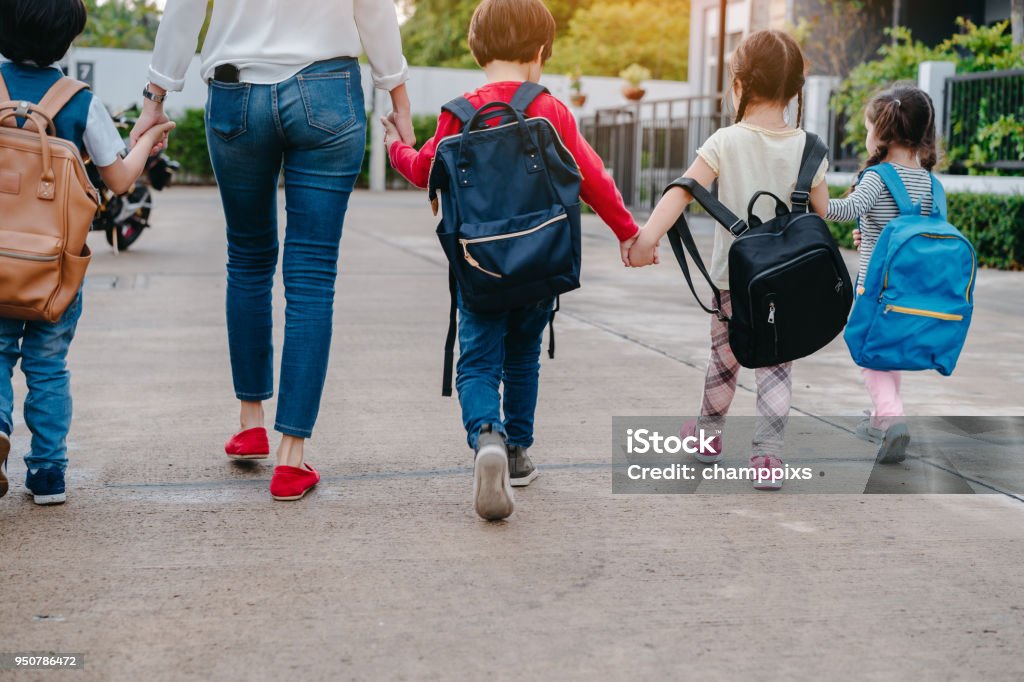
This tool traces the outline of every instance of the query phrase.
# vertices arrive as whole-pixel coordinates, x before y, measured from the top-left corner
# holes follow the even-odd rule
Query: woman
[[[261,403],[273,396],[272,286],[278,258],[277,195],[279,175],[283,167],[288,219],[284,239],[283,270],[286,302],[285,333],[275,429],[283,434],[270,487],[273,499],[298,500],[319,481],[319,474],[303,460],[304,439],[310,438],[318,412],[328,363],[338,253],[345,211],[362,162],[367,132],[358,58],[365,47],[376,87],[391,92],[395,120],[403,138],[414,142],[405,83],[408,75],[392,0],[216,0],[202,52],[202,78],[210,84],[206,115],[208,144],[227,220],[227,325],[235,393],[240,402],[240,431],[228,441],[225,451],[233,459],[266,459],[270,451]],[[205,18],[208,0],[169,0],[157,36],[142,113],[132,135],[133,143],[151,126],[166,120],[162,104],[167,91],[181,91]]]

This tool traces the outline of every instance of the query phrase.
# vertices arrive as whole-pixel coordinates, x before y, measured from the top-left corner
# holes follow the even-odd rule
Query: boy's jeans
[[[476,450],[480,427],[491,423],[506,436],[509,445],[529,447],[533,444],[534,416],[537,402],[541,347],[544,331],[554,306],[554,298],[536,304],[504,313],[484,314],[465,310],[460,297],[458,327],[460,354],[457,366],[456,384],[469,446]],[[502,397],[499,392],[499,383],[504,385],[504,420],[501,415]]]
[[[12,383],[13,369],[20,359],[28,390],[24,405],[25,421],[32,435],[30,453],[24,458],[28,469],[58,468],[63,472],[67,466],[66,438],[70,428],[72,416],[72,399],[70,387],[70,375],[65,361],[82,311],[82,295],[81,290],[57,323],[0,318],[0,430],[9,436],[13,428],[13,394]]]
[[[276,431],[302,438],[311,436],[318,412],[328,365],[340,239],[349,198],[361,167],[366,137],[366,122],[359,66],[355,59],[344,58],[315,63],[293,77],[276,84],[210,83],[206,115],[208,147],[218,182],[227,224],[227,279],[226,310],[231,365],[236,398],[246,401],[261,401],[273,397],[272,287],[279,255],[277,184],[283,167],[287,217],[283,254],[283,278],[286,307]]]

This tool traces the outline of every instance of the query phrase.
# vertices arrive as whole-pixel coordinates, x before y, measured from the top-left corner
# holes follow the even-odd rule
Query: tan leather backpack
[[[74,299],[82,283],[91,257],[86,238],[99,204],[98,193],[88,178],[80,151],[74,143],[56,137],[53,122],[57,114],[86,84],[67,78],[60,79],[38,103],[12,100],[0,74],[0,317],[56,322]],[[19,118],[27,120],[23,129],[16,126]]]

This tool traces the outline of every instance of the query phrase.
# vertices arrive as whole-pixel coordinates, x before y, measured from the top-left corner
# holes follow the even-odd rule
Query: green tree
[[[1024,68],[1024,54],[1022,46],[1013,44],[1006,22],[997,23],[990,27],[979,27],[964,18],[957,21],[960,31],[933,49],[914,39],[908,28],[886,29],[893,41],[879,48],[876,59],[862,64],[853,69],[832,100],[833,109],[847,117],[845,144],[853,144],[861,155],[865,155],[864,107],[877,91],[897,81],[916,81],[919,64],[925,61],[947,61],[955,63],[959,73],[1005,69]],[[955,126],[968,126],[978,131],[978,143],[970,149],[949,149],[948,154],[951,161],[960,162],[970,158],[969,165],[979,166],[983,164],[986,150],[993,145],[997,147],[1008,137],[1016,144],[1020,131],[1020,116],[1013,117],[1011,112],[1001,119],[1003,112],[989,112],[986,101],[978,110],[967,112],[950,111]]]
[[[546,0],[556,20],[558,35],[548,70],[554,72],[568,71],[579,65],[585,74],[614,76],[629,64],[638,63],[651,69],[655,78],[686,79],[689,3],[685,0]],[[416,0],[403,5],[403,10],[412,10],[412,15],[402,27],[404,52],[411,64],[420,65],[471,68],[476,65],[469,51],[466,37],[471,16],[479,0]]]
[[[578,66],[585,74],[614,76],[630,65],[636,63],[648,68],[655,79],[687,80],[689,22],[689,3],[676,0],[597,0],[588,7],[579,9],[569,22],[569,30],[556,40],[550,70],[568,72]]]
[[[85,0],[89,18],[85,31],[75,44],[80,46],[120,48],[145,50],[152,49],[161,13],[153,0],[107,0],[101,3],[97,0]]]
[[[467,36],[470,19],[478,0],[416,0],[412,15],[402,27],[403,49],[410,64],[417,65],[462,68],[472,68],[475,64],[468,48]]]

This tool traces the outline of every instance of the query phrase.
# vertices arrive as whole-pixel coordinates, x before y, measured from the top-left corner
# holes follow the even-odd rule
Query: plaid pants
[[[792,396],[791,377],[792,362],[780,365],[755,369],[757,399],[756,406],[758,415],[752,447],[751,456],[781,456],[787,417],[790,409]],[[711,329],[711,353],[704,386],[701,410],[700,427],[707,429],[721,429],[735,393],[739,373],[741,368],[730,347],[728,337],[728,324],[712,316]],[[732,310],[730,292],[722,290],[722,312],[731,318]]]

